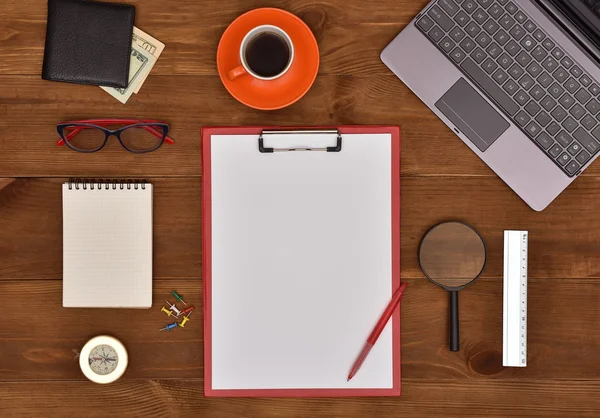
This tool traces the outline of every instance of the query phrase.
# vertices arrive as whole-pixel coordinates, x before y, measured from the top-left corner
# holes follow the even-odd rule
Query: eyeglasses
[[[105,146],[110,136],[114,135],[125,149],[134,153],[144,153],[156,150],[165,142],[173,145],[174,141],[167,135],[169,129],[168,124],[153,120],[117,119],[92,119],[66,122],[57,124],[57,131],[61,138],[56,144],[60,146],[66,145],[75,151],[89,153],[98,151]],[[109,130],[104,126],[127,124],[127,126],[114,130]]]

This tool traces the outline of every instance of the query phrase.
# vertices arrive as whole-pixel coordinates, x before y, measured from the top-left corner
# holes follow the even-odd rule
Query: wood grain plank
[[[205,125],[275,125],[290,126],[356,124],[402,125],[402,175],[472,175],[494,177],[493,172],[473,153],[393,75],[377,75],[367,77],[341,76],[319,76],[314,86],[302,100],[286,109],[270,112],[257,111],[239,103],[229,95],[216,76],[181,76],[149,77],[143,89],[125,107],[97,87],[44,82],[36,77],[8,76],[0,78],[0,154],[0,176],[38,177],[101,176],[200,176],[200,126]],[[130,117],[153,118],[169,122],[175,143],[148,154],[136,155],[126,152],[113,138],[101,152],[84,155],[56,145],[56,122],[93,117]],[[600,165],[595,164],[584,175],[600,175]]]
[[[47,417],[77,416],[102,417],[110,415],[123,416],[164,416],[218,418],[354,418],[377,417],[381,418],[404,417],[451,417],[456,416],[485,417],[522,417],[526,416],[561,417],[596,417],[600,412],[600,402],[596,396],[588,396],[600,390],[599,382],[562,380],[540,381],[525,381],[516,379],[512,381],[459,382],[453,381],[424,382],[405,378],[402,396],[386,398],[271,399],[267,398],[204,398],[202,381],[124,381],[105,386],[70,382],[0,383],[0,412],[6,417],[39,416],[41,409]]]
[[[0,243],[0,277],[25,278],[62,278],[62,183],[66,180],[50,179],[33,180],[17,179],[0,179],[0,229],[2,236]],[[154,277],[199,277],[201,273],[201,204],[200,179],[149,179],[154,186]]]
[[[460,293],[461,351],[457,353],[449,352],[447,332],[448,298],[446,292],[422,278],[405,279],[409,286],[402,302],[402,378],[436,382],[447,378],[462,383],[477,381],[483,384],[492,380],[571,379],[597,380],[600,369],[600,358],[596,355],[600,337],[597,331],[600,321],[600,279],[577,279],[559,280],[531,279],[529,283],[528,316],[528,366],[524,368],[502,368],[502,278],[482,278]],[[203,378],[202,295],[202,280],[190,279],[154,280],[154,304],[151,310],[103,310],[62,308],[62,285],[60,281],[49,280],[0,282],[5,319],[0,330],[0,381],[28,380],[84,380],[73,357],[72,349],[81,348],[90,337],[105,333],[112,334],[123,341],[130,353],[131,362],[126,375],[127,379]],[[188,328],[167,333],[158,331],[169,319],[160,310],[173,288],[181,293],[186,301],[198,308]]]
[[[255,8],[272,6],[285,9],[297,15],[308,24],[319,43],[322,60],[320,71],[324,74],[361,74],[386,73],[387,69],[379,59],[379,54],[385,46],[420,10],[428,2],[380,2],[372,4],[353,2],[296,0],[280,1],[237,0],[224,3],[217,0],[206,1],[199,3],[193,0],[179,1],[166,8],[163,2],[157,0],[128,2],[136,6],[136,25],[167,45],[152,74],[216,75],[215,55],[219,40],[227,26],[238,16],[244,12]],[[43,58],[46,23],[46,0],[26,0],[21,2],[4,2],[0,6],[0,41],[0,74],[40,75]]]
[[[402,179],[401,250],[402,276],[406,278],[423,278],[418,264],[417,251],[419,240],[428,228],[441,220],[456,219],[472,224],[483,236],[487,244],[489,255],[484,277],[502,277],[503,229],[524,229],[530,231],[530,248],[529,273],[532,278],[600,278],[600,238],[596,232],[600,227],[600,221],[596,215],[600,202],[599,178],[588,177],[580,178],[542,213],[532,211],[499,178],[463,177],[450,178],[436,177],[407,177]],[[62,238],[61,179],[17,179],[0,181],[0,229],[6,239],[0,241],[0,279],[62,279]],[[156,278],[184,278],[201,277],[201,179],[149,179],[155,184],[154,221],[154,262]]]

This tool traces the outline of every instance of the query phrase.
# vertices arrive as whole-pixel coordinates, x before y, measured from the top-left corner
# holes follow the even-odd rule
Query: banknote
[[[141,84],[140,84],[147,76],[156,62],[156,57],[147,51],[141,48],[137,43],[133,43],[131,51],[130,59],[129,80],[127,88],[117,88],[101,86],[100,87],[122,103],[125,104],[134,92]]]
[[[132,40],[134,45],[137,45],[158,59],[165,47],[163,43],[136,27],[134,27]],[[142,78],[140,80],[134,92],[137,94],[145,81],[149,73]]]

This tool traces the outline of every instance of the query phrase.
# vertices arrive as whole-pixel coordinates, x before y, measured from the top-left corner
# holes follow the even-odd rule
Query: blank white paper
[[[63,307],[126,308],[150,308],[152,304],[152,184],[146,184],[144,189],[124,188],[92,190],[89,185],[84,190],[80,184],[79,191],[65,183],[63,187]]]
[[[390,321],[357,375],[347,383],[348,372],[370,333],[392,296],[391,134],[343,134],[343,147],[340,153],[304,151],[263,154],[258,152],[256,135],[216,135],[211,138],[212,282],[212,389],[393,388],[392,330]],[[266,146],[326,146],[335,144],[335,136],[328,135],[298,136],[288,134],[264,141]]]

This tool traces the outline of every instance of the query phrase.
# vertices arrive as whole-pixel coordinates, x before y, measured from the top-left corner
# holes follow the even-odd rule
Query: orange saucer
[[[307,25],[296,16],[284,10],[273,8],[260,8],[248,12],[240,16],[230,24],[222,36],[217,51],[217,64],[219,75],[225,87],[233,97],[242,103],[250,107],[262,110],[273,110],[285,107],[299,100],[310,89],[317,75],[320,60],[318,47],[315,37]],[[266,24],[278,26],[290,36],[294,47],[294,58],[291,66],[285,74],[274,80],[260,80],[246,74],[231,81],[227,76],[228,71],[240,65],[240,45],[245,35],[255,27]]]

